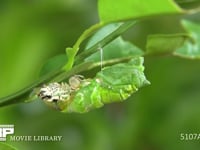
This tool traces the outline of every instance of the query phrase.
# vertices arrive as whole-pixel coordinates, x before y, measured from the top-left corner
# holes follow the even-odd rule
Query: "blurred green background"
[[[146,76],[151,81],[151,85],[140,90],[125,102],[107,105],[103,108],[92,111],[86,114],[65,114],[51,110],[45,106],[42,102],[38,101],[32,103],[15,105],[3,108],[0,108],[0,124],[15,124],[15,135],[63,135],[62,142],[8,142],[12,145],[21,150],[49,149],[68,150],[113,150],[129,149],[146,150],[175,150],[179,149],[186,150],[190,149],[195,150],[200,148],[200,141],[180,141],[180,133],[200,133],[200,121],[199,117],[200,113],[200,61],[194,60],[189,60],[167,56],[157,57],[145,57]],[[66,47],[72,45],[83,31],[91,25],[98,22],[97,8],[96,1],[88,0],[62,0],[52,1],[42,0],[10,1],[0,0],[0,96],[2,97],[14,92],[28,85],[36,80],[43,64],[50,58],[58,54],[64,53]],[[145,48],[146,36],[151,33],[170,33],[181,32],[183,29],[178,25],[178,21],[182,16],[168,16],[147,20],[137,25],[125,35],[126,39],[133,41],[138,47]],[[195,21],[200,21],[200,14],[187,17]]]

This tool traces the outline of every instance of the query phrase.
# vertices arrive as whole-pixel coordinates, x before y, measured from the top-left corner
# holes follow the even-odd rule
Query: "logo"
[[[12,134],[14,134],[14,125],[0,125],[0,141],[6,141],[6,139],[7,135]]]
[[[15,136],[11,134],[14,134],[14,125],[0,125],[0,142],[3,141],[12,141],[16,142],[21,141],[29,141],[27,142],[32,141],[37,142],[39,141],[44,142],[48,142],[50,141],[55,142],[60,141],[62,140],[62,136],[55,135],[50,136],[44,135],[38,136],[34,135],[30,136],[32,135],[21,135]],[[9,135],[10,135],[8,139],[7,136]]]

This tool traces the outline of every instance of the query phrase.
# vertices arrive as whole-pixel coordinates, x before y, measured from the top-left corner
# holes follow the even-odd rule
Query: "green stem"
[[[70,72],[64,72],[62,73],[58,76],[52,80],[51,80],[52,82],[56,81],[57,82],[61,82],[66,80],[71,76],[75,74],[77,74],[84,71],[90,70],[94,68],[99,67],[102,65],[102,62],[84,62],[84,63],[77,65],[74,67],[73,68]],[[103,63],[104,67],[106,65],[110,65],[122,62],[128,61],[134,57],[120,57],[122,58],[118,58],[104,61]]]
[[[66,66],[64,66],[65,72],[64,72],[60,70],[57,71],[47,75],[37,81],[31,85],[15,93],[5,97],[1,98],[0,99],[0,107],[18,103],[25,102],[26,99],[30,99],[30,94],[36,87],[40,87],[42,84],[55,81],[56,82],[60,82],[67,79],[70,76],[95,67],[101,64],[96,63],[90,63],[92,62],[83,63],[72,68],[74,61],[76,55],[79,49],[80,44],[87,38],[93,34],[96,30],[100,28],[103,24],[96,24],[84,32],[77,41],[73,47],[68,52],[67,50],[68,58],[70,59]],[[99,45],[104,46],[113,40],[121,34],[130,28],[134,23],[135,25],[135,21],[129,21],[131,22],[126,22],[117,29],[112,33],[87,50],[83,52],[80,56],[76,57],[76,63],[80,62],[86,57],[97,51]],[[122,61],[124,59],[120,59],[116,60],[111,60],[105,63],[114,63]]]
[[[84,63],[83,63],[74,67],[68,72],[55,72],[50,75],[46,76],[43,78],[42,78],[30,86],[19,91],[11,95],[1,98],[0,99],[0,107],[7,106],[12,104],[21,103],[26,101],[27,102],[31,101],[32,100],[27,100],[25,99],[30,99],[30,93],[32,93],[35,88],[40,86],[44,83],[51,82],[60,82],[65,80],[69,77],[74,74],[77,74],[83,71],[89,70],[95,68],[95,67],[99,67],[102,64],[99,62],[94,63],[90,62],[86,62]],[[103,64],[105,65],[112,64],[128,60],[130,60],[130,57],[126,57],[126,58],[115,59],[106,61]],[[53,78],[54,76],[55,78]],[[55,76],[56,74],[56,77]]]
[[[97,23],[99,24],[96,24],[92,26],[83,32],[83,33],[78,39],[72,48],[66,48],[66,52],[68,57],[68,61],[66,65],[65,65],[63,69],[66,71],[67,71],[71,70],[72,66],[73,66],[75,57],[79,50],[80,45],[83,41],[89,37],[97,30],[102,26],[104,25],[101,23]]]
[[[52,73],[45,76],[36,81],[31,85],[15,93],[5,97],[1,98],[0,99],[0,107],[13,104],[18,103],[24,102],[29,98],[30,94],[33,90],[33,89],[42,85],[42,84],[47,82],[51,80],[52,78],[61,73],[61,71],[55,71],[57,72],[52,72]]]

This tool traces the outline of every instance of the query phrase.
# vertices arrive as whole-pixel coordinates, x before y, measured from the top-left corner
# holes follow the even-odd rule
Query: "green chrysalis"
[[[41,88],[38,95],[45,103],[54,108],[63,112],[73,112],[82,113],[87,112],[93,109],[102,107],[104,104],[108,103],[124,101],[129,97],[141,87],[145,85],[149,84],[149,82],[146,78],[143,72],[144,71],[143,62],[143,57],[137,57],[126,63],[121,63],[106,67],[105,67],[99,72],[96,75],[93,79],[83,79],[83,77],[79,75],[72,76],[69,80],[69,84],[65,83],[51,83],[48,85]]]

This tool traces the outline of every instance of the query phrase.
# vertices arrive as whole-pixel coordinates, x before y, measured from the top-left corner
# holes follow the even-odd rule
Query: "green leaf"
[[[199,5],[200,5],[200,1],[198,0],[175,0],[176,3],[181,7],[185,9],[198,9]]]
[[[102,48],[106,45],[108,44],[119,36],[134,25],[137,22],[135,21],[128,21],[121,24],[120,23],[108,25],[99,30],[95,35],[94,33],[93,37],[90,40],[84,51],[78,55],[77,55],[75,60],[76,64],[82,63],[85,59],[86,58],[93,54],[93,53],[97,52],[100,47]]]
[[[103,52],[103,56],[102,57],[104,61],[111,59],[127,57],[134,56],[141,56],[143,53],[143,51],[142,51],[131,43],[123,40],[122,37],[119,37],[114,40],[106,45],[103,49],[101,46],[100,41],[101,41],[111,34],[113,32],[119,29],[119,27],[123,24],[121,23],[114,23],[106,25],[102,28],[92,36],[86,46],[86,51],[92,47],[96,44],[99,43],[98,45],[99,45],[97,49],[99,50],[85,59],[87,61],[93,61],[97,62],[101,61],[101,54],[100,50],[101,48]]]
[[[96,44],[107,36],[109,35],[113,32],[117,30],[123,23],[112,23],[110,24],[109,24],[103,27],[96,32],[89,40],[87,44],[85,50],[86,48],[86,50],[90,48],[94,45]],[[100,44],[99,46],[101,46]]]
[[[0,150],[18,150],[10,145],[4,143],[0,143]]]
[[[188,34],[182,33],[184,34],[171,34],[165,35],[167,34],[161,35],[163,34],[156,35],[152,35],[148,36],[148,38],[146,48],[146,53],[149,54],[164,54],[171,53],[178,49],[179,47],[183,46],[183,44],[191,38],[189,34]]]
[[[40,72],[40,76],[43,76],[50,73],[61,69],[67,62],[67,58],[65,54],[63,54],[55,56],[47,61],[48,62],[44,64]]]
[[[169,14],[179,13],[184,12],[171,0],[148,0],[150,1],[144,0],[125,0],[127,1],[121,0],[99,0],[98,3],[99,16],[101,21],[101,22],[105,23],[119,21],[130,19],[133,19],[142,17],[146,17],[154,15]]]
[[[139,48],[135,46],[131,43],[123,40],[122,37],[119,37],[107,45],[102,49],[103,53],[102,54],[103,54],[102,59],[103,57],[103,61],[106,60],[118,58],[128,57],[135,56],[139,56],[143,55],[143,51],[139,49]],[[101,57],[100,50],[97,52],[85,59],[87,61],[101,61]]]
[[[167,53],[186,58],[195,59],[200,59],[200,25],[189,21],[184,20],[182,23],[188,33],[176,34],[171,34],[165,35],[167,34],[151,35],[149,36],[147,41],[146,52],[148,54],[167,54]]]
[[[173,54],[179,56],[187,58],[196,59],[200,59],[200,24],[198,24],[188,21],[184,20],[182,23],[185,28],[188,32],[192,36],[193,40],[189,40],[186,42],[184,44],[181,48],[177,49]]]

